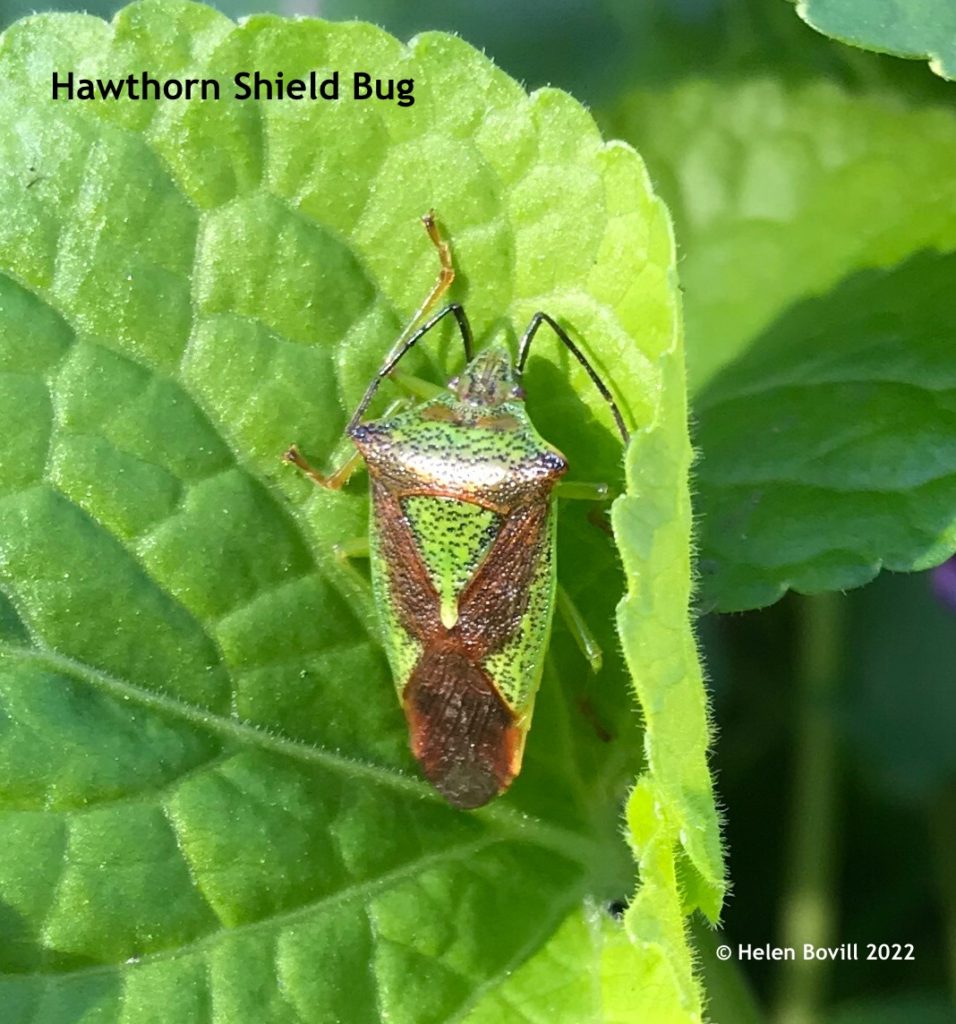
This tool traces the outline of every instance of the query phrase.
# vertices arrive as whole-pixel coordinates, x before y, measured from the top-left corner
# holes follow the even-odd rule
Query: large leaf
[[[697,474],[703,530],[701,568],[709,600],[724,610],[756,607],[772,602],[788,587],[806,593],[847,588],[867,582],[883,567],[908,571],[938,564],[956,549],[956,366],[953,337],[955,257],[924,254],[891,271],[860,272],[823,299],[809,300],[791,310],[698,397],[699,439],[703,455]]]
[[[256,17],[239,27],[198,4],[148,2],[125,9],[111,27],[88,16],[40,16],[10,28],[0,43],[0,668],[4,714],[0,964],[5,1021],[255,1021],[482,1020],[506,1002],[514,1019],[641,1021],[655,1005],[677,1022],[700,1019],[681,914],[697,903],[714,915],[720,890],[712,799],[700,775],[706,731],[687,614],[686,434],[673,248],[667,217],[630,148],[603,144],[589,116],[566,95],[546,90],[530,96],[462,41],[426,34],[407,48],[372,26]],[[565,320],[612,385],[650,461],[629,460],[628,489],[647,495],[654,513],[620,531],[631,574],[639,557],[671,592],[623,637],[645,698],[676,680],[681,710],[698,724],[674,749],[652,743],[649,776],[666,810],[650,837],[637,834],[643,887],[622,928],[600,908],[633,889],[633,863],[621,835],[621,807],[642,759],[632,693],[613,626],[624,584],[610,540],[578,506],[561,515],[560,575],[604,645],[606,668],[595,682],[568,634],[557,625],[522,776],[503,800],[473,815],[450,810],[421,780],[410,756],[363,568],[338,562],[333,544],[364,533],[368,505],[361,482],[338,494],[320,492],[278,462],[289,440],[330,466],[346,419],[390,343],[435,276],[435,255],[415,220],[433,205],[452,236],[460,275],[456,288],[480,334],[520,328],[540,306]],[[530,409],[543,433],[564,449],[578,478],[620,481],[620,446],[608,411],[580,366],[545,338],[527,372]],[[237,69],[300,75],[313,68],[415,79],[415,106],[373,101],[239,103],[228,96]],[[51,69],[95,77],[144,68],[155,76],[220,77],[226,92],[218,103],[48,101]],[[460,367],[458,348],[447,333],[421,354],[415,370],[439,380]],[[672,732],[654,713],[651,735]]]
[[[800,17],[819,32],[855,46],[903,57],[927,59],[933,71],[944,78],[956,79],[956,7],[948,0],[797,0],[797,11]]]
[[[956,116],[951,109],[908,106],[890,94],[855,94],[828,83],[791,86],[773,78],[762,77],[732,85],[692,82],[668,91],[637,91],[603,117],[606,125],[642,149],[654,179],[674,213],[682,248],[681,279],[684,286],[691,390],[698,391],[725,365],[747,348],[792,303],[808,295],[823,294],[855,269],[891,266],[922,248],[956,249]]]
[[[741,609],[771,603],[788,587],[811,592],[866,582],[882,567],[909,569],[933,565],[953,550],[952,519],[945,505],[951,479],[941,467],[952,435],[917,388],[910,396],[917,421],[900,434],[900,392],[909,373],[936,403],[945,380],[947,261],[922,260],[896,278],[866,277],[841,285],[847,275],[863,268],[892,267],[921,249],[950,250],[956,241],[956,115],[942,108],[910,109],[886,94],[855,95],[828,84],[791,86],[765,78],[726,88],[696,82],[664,93],[634,93],[608,120],[648,152],[651,169],[674,207],[687,249],[681,272],[686,291],[690,375],[700,427],[699,505],[702,527],[703,608]],[[844,386],[816,371],[829,361],[844,368]],[[816,304],[792,305],[808,295],[822,296]],[[868,389],[865,404],[849,384]],[[911,476],[899,469],[903,451]]]

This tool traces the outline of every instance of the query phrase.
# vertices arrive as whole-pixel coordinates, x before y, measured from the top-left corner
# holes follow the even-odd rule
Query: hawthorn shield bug
[[[504,791],[519,772],[550,633],[557,590],[555,490],[568,467],[563,454],[540,436],[527,415],[521,380],[532,342],[542,324],[548,324],[589,375],[609,405],[625,443],[628,435],[617,404],[582,352],[549,314],[537,312],[522,337],[516,363],[504,347],[493,345],[476,355],[470,326],[463,307],[453,303],[421,323],[455,277],[450,252],[430,213],[422,220],[440,255],[439,279],[371,383],[345,429],[358,451],[342,468],[327,477],[313,469],[293,445],[283,456],[325,487],[340,488],[362,459],[369,471],[371,494],[369,545],[372,581],[386,650],[408,726],[411,750],[431,783],[455,808],[476,809]],[[457,321],[467,365],[442,394],[410,409],[388,411],[380,419],[363,419],[382,381],[391,375],[402,358],[439,323],[449,316]],[[577,485],[594,497],[606,497],[606,488]]]

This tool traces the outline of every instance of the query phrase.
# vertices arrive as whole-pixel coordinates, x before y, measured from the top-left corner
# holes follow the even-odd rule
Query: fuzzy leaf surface
[[[278,461],[292,439],[321,467],[337,462],[343,426],[384,354],[435,278],[436,260],[416,218],[433,206],[453,239],[462,299],[481,338],[500,328],[513,337],[541,307],[563,320],[613,387],[629,424],[679,453],[648,479],[631,459],[627,487],[656,494],[663,519],[619,535],[626,554],[669,528],[678,558],[654,563],[665,586],[687,590],[685,437],[673,244],[666,215],[632,149],[603,143],[590,117],[568,96],[548,89],[531,96],[458,38],[428,33],[407,47],[373,26],[255,16],[241,26],[198,4],[148,2],[127,7],[110,26],[91,16],[41,15],[11,27],[0,40],[0,550],[1,844],[0,1001],[11,1024],[91,1020],[108,1024],[200,1024],[208,1021],[481,1022],[508,1004],[512,1018],[575,1024],[643,1020],[653,997],[681,1024],[701,1016],[681,914],[696,902],[714,913],[717,887],[676,885],[674,859],[687,859],[689,878],[716,879],[713,803],[696,806],[696,832],[683,854],[674,814],[654,831],[654,857],[641,850],[643,905],[668,928],[637,943],[633,908],[623,929],[601,908],[634,889],[634,862],[620,834],[622,805],[643,759],[632,694],[613,620],[624,582],[611,541],[579,505],[561,511],[560,576],[604,646],[605,670],[595,681],[568,633],[557,624],[522,775],[506,797],[474,815],[451,810],[418,776],[384,657],[364,566],[340,564],[333,545],[365,533],[369,506],[361,479],[339,493],[321,492]],[[542,337],[526,373],[530,412],[544,435],[564,449],[576,477],[621,486],[621,449],[609,412],[583,371],[553,340]],[[51,69],[97,78],[147,67],[155,77],[217,77],[225,93],[219,102],[50,102]],[[341,71],[341,102],[235,102],[230,76],[251,69]],[[415,106],[351,100],[348,77],[354,68],[415,83]],[[640,642],[656,659],[692,641],[685,617],[623,633],[630,660]],[[448,331],[429,340],[409,369],[440,382],[460,368],[460,347]],[[664,787],[677,816],[688,811],[680,771]],[[698,731],[668,755],[699,765]]]

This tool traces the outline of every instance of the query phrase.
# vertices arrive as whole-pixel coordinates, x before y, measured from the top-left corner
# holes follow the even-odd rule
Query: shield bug
[[[503,346],[493,345],[475,355],[471,328],[462,306],[453,303],[421,323],[455,277],[450,252],[431,214],[422,219],[441,259],[439,279],[369,386],[345,429],[358,451],[340,470],[326,477],[313,469],[293,445],[283,456],[325,487],[340,488],[363,458],[370,476],[371,508],[368,553],[387,654],[408,724],[411,748],[426,777],[454,807],[478,808],[506,789],[519,771],[550,632],[557,590],[555,493],[568,467],[564,455],[540,436],[527,415],[521,381],[531,345],[540,327],[546,323],[581,364],[608,403],[625,443],[628,437],[621,414],[608,389],[562,327],[545,312],[537,312],[522,336],[516,363]],[[381,383],[418,342],[449,315],[458,323],[467,365],[442,394],[407,410],[393,408],[378,420],[363,419]],[[607,496],[599,485],[573,485],[577,496]]]

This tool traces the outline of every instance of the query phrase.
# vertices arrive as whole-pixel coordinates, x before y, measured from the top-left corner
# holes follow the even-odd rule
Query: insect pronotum
[[[555,487],[568,468],[564,455],[538,435],[525,410],[521,382],[530,347],[542,324],[547,324],[583,367],[607,402],[625,443],[628,435],[617,404],[582,352],[548,313],[537,312],[522,336],[516,363],[503,346],[492,345],[475,356],[472,332],[463,307],[454,303],[425,319],[455,278],[450,250],[430,213],[422,219],[441,260],[438,280],[366,390],[345,430],[358,450],[338,471],[326,476],[313,469],[293,445],[283,456],[325,487],[340,488],[363,458],[369,471],[371,492],[369,548],[373,584],[387,653],[409,729],[411,749],[427,778],[454,807],[477,808],[504,791],[518,774],[551,628],[557,585],[555,567]],[[467,365],[441,396],[372,421],[363,418],[380,385],[411,349],[449,315],[458,323]],[[592,496],[607,494],[597,485]]]

